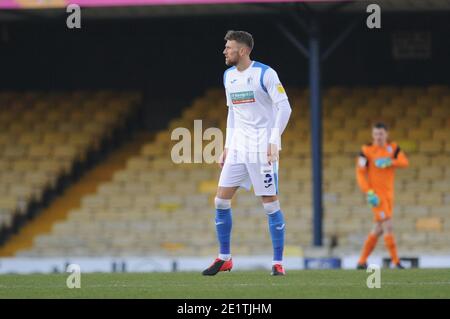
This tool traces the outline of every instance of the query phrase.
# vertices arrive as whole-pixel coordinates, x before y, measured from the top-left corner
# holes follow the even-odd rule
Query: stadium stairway
[[[13,235],[5,245],[0,248],[0,257],[5,257],[14,256],[16,252],[25,249],[30,249],[33,245],[33,240],[36,236],[49,233],[56,222],[60,222],[66,219],[69,211],[80,207],[81,199],[85,196],[96,192],[99,185],[104,182],[111,180],[115,172],[125,168],[128,159],[133,156],[138,154],[143,144],[147,143],[153,139],[152,134],[147,132],[139,132],[134,135],[132,140],[113,152],[101,163],[95,166],[87,172],[75,183],[71,186],[47,208],[37,217],[24,226],[17,234]]]

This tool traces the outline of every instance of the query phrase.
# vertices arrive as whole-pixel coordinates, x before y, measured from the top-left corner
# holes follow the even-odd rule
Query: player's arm
[[[398,168],[406,168],[409,164],[409,162],[406,156],[399,146],[394,144],[395,148],[394,155],[390,157],[379,158],[375,160],[375,166],[379,168],[387,168],[391,167]]]
[[[233,107],[229,105],[228,108],[227,123],[225,140],[225,144],[224,149],[218,160],[219,167],[223,167],[225,160],[227,155],[228,149],[231,143],[234,130],[234,114]]]
[[[276,114],[274,126],[271,133],[269,143],[277,145],[279,150],[281,147],[281,136],[287,126],[292,110],[288,100],[282,100],[274,105],[276,109]]]
[[[364,152],[364,150],[362,150],[359,155],[357,159],[356,168],[356,177],[358,185],[360,188],[362,192],[367,193],[371,188],[369,183],[367,174],[368,170],[368,159]]]
[[[286,93],[278,77],[277,73],[273,69],[269,68],[266,72],[263,81],[265,88],[271,99],[273,105],[276,111],[275,116],[274,126],[272,129],[269,140],[269,143],[277,146],[278,150],[282,149],[281,148],[281,136],[287,126],[292,110]]]
[[[405,168],[409,166],[409,161],[405,153],[401,150],[399,146],[397,145],[392,161],[392,166],[398,168]]]
[[[358,184],[362,192],[366,194],[366,199],[370,207],[377,207],[380,203],[380,199],[373,189],[372,189],[368,180],[368,157],[364,154],[364,147],[357,158],[356,171],[356,175]]]
[[[223,84],[225,89],[226,102],[227,108],[228,106],[227,124],[226,129],[225,144],[224,149],[218,160],[219,167],[223,167],[227,154],[229,146],[230,146],[234,129],[234,114],[232,104],[229,97],[229,93],[226,87],[226,81],[227,71],[224,72],[223,80]]]
[[[232,106],[229,106],[228,108],[227,123],[226,132],[225,145],[225,149],[226,151],[229,147],[231,142],[234,129],[234,111]]]

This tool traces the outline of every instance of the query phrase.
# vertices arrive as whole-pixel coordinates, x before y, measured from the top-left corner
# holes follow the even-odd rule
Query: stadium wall
[[[200,271],[204,269],[204,265],[210,263],[210,257],[186,257],[174,258],[158,256],[151,256],[147,257],[129,257],[125,258],[113,257],[83,258],[79,257],[75,258],[66,257],[52,258],[26,258],[22,257],[6,258],[0,258],[0,274],[65,273],[68,265],[73,264],[79,265],[82,273],[105,272],[105,273],[120,272],[155,272]],[[233,270],[270,270],[270,265],[267,261],[273,256],[234,256],[236,261]],[[420,268],[450,268],[450,256],[435,256],[427,254],[418,255],[418,263]],[[285,257],[283,264],[290,270],[300,270],[305,269],[305,258],[301,257]],[[357,261],[359,256],[355,255],[350,255],[339,258],[341,266],[335,268],[349,269],[353,269]],[[374,255],[369,258],[369,264],[382,265],[384,256],[378,255]],[[317,263],[317,268],[313,267],[308,269],[324,269],[330,260],[327,258],[321,263]],[[404,262],[406,267],[410,266]]]

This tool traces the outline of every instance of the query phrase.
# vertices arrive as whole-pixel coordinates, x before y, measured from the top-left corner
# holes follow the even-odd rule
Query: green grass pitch
[[[368,289],[366,284],[367,278],[370,274],[364,271],[350,270],[316,270],[288,271],[285,277],[271,277],[268,271],[236,271],[221,273],[214,277],[204,277],[195,272],[159,273],[121,273],[103,274],[99,273],[81,274],[81,289],[69,289],[66,285],[67,274],[37,275],[0,275],[0,298],[165,298],[169,299],[186,298],[249,298],[253,299],[264,298],[284,298],[289,299],[296,298],[450,298],[450,269],[415,269],[413,270],[381,270],[381,288]]]

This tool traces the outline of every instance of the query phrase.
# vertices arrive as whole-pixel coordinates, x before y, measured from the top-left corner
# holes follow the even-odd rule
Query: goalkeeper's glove
[[[378,196],[373,190],[369,190],[367,193],[367,201],[370,207],[375,207],[379,206],[380,202],[380,200]]]
[[[392,166],[392,159],[388,157],[386,158],[379,158],[375,160],[375,166],[379,168],[387,168],[391,166]]]

